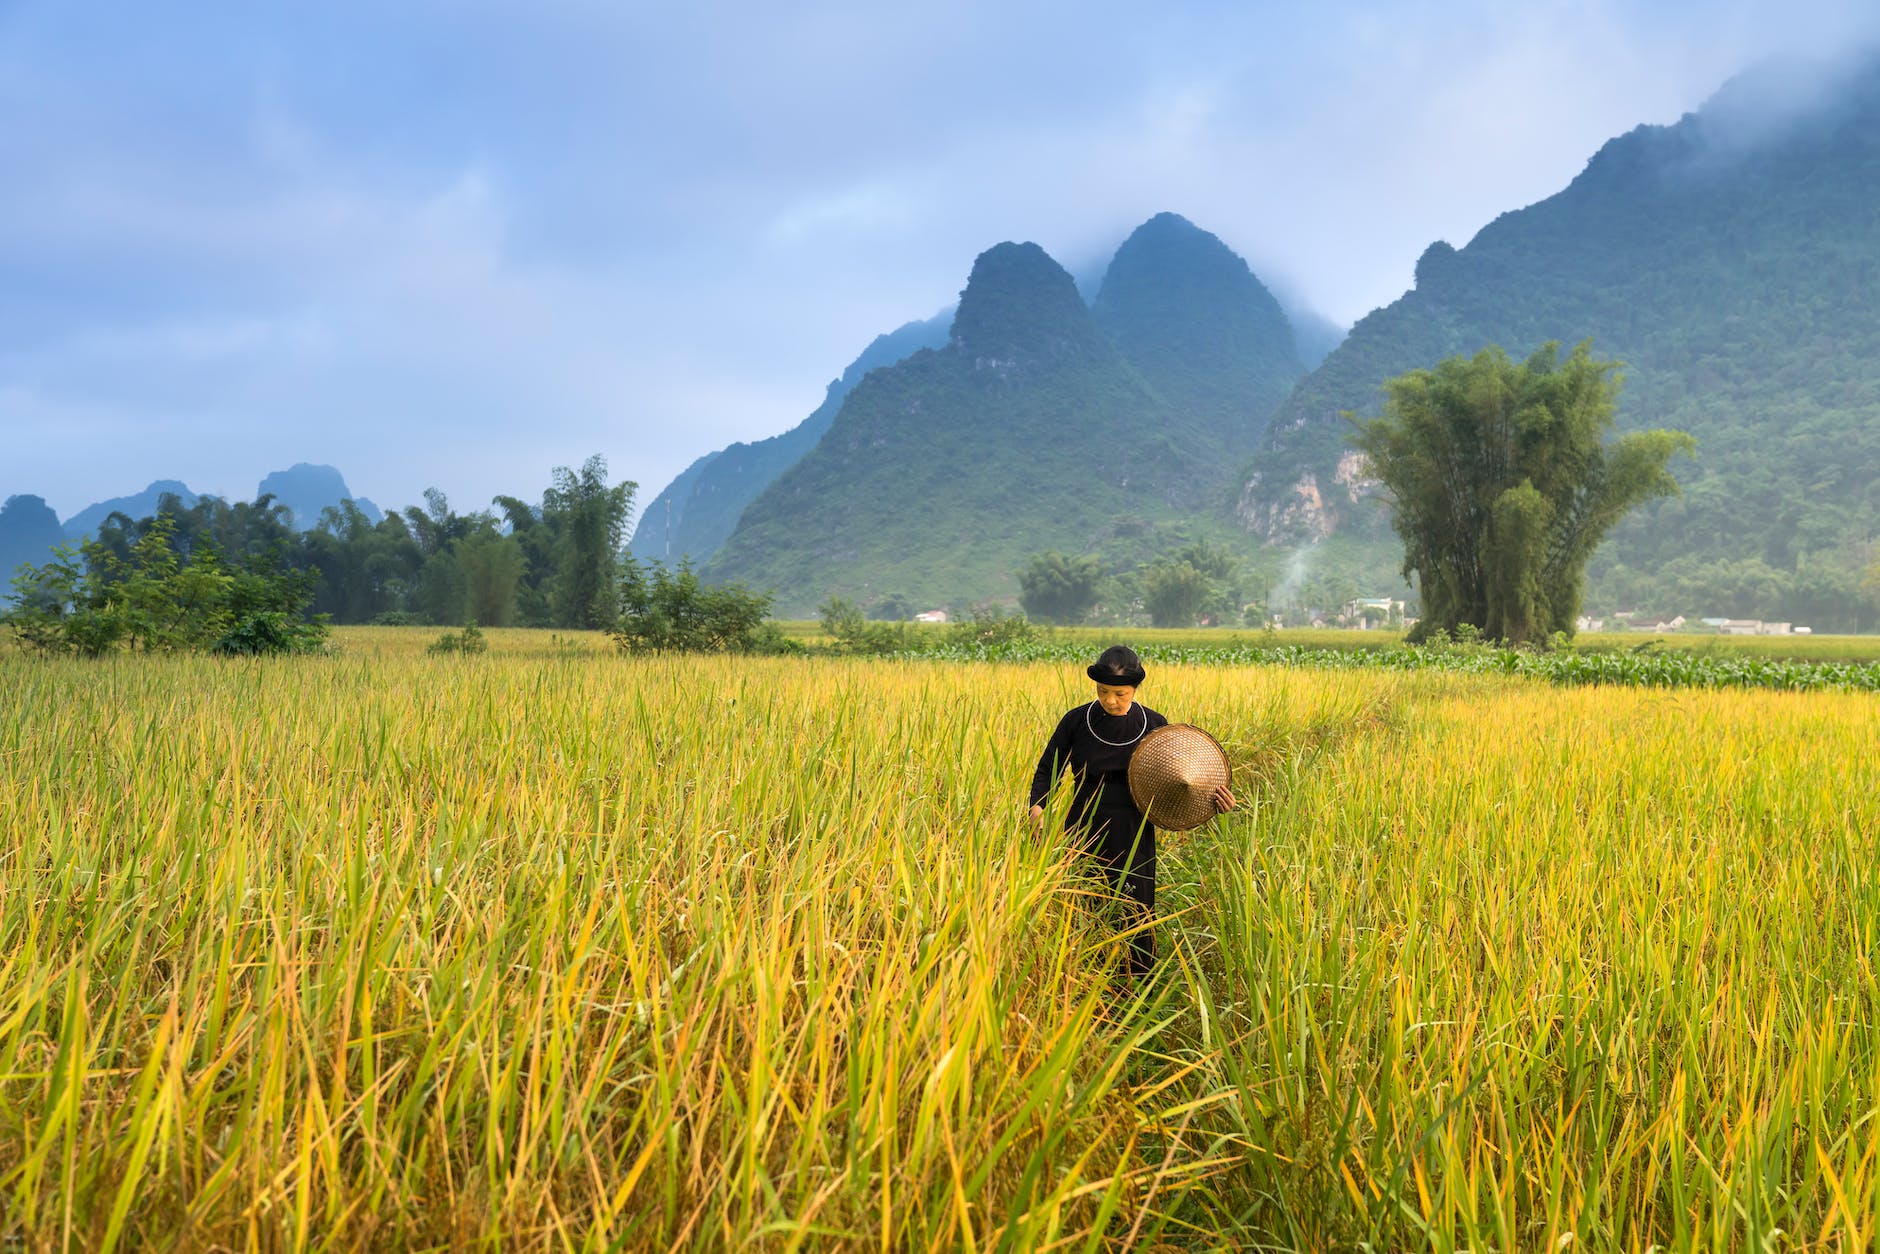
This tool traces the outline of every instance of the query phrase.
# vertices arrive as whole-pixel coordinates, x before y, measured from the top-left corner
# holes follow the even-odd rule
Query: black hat
[[[1105,650],[1094,664],[1086,668],[1086,674],[1096,683],[1114,686],[1139,686],[1147,676],[1137,654],[1127,646],[1115,645]]]

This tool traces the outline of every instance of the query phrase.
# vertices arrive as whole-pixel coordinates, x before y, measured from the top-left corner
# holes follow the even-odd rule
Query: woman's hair
[[[1145,674],[1139,657],[1134,650],[1122,645],[1115,645],[1106,649],[1099,657],[1096,663],[1087,668],[1087,674],[1098,683],[1120,686],[1137,686],[1144,680]]]

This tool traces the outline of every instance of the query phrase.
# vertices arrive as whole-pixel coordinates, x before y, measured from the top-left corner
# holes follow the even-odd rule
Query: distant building
[[[943,624],[949,621],[948,613],[944,610],[937,609],[919,613],[914,616],[914,621],[921,623],[934,623]]]
[[[1684,616],[1678,615],[1670,618],[1663,618],[1652,616],[1634,620],[1629,624],[1631,631],[1674,632],[1684,627],[1687,621]]]
[[[1375,625],[1383,626],[1402,623],[1405,607],[1404,601],[1387,597],[1357,598],[1345,603],[1339,617],[1348,626],[1359,628]]]
[[[1582,615],[1576,619],[1576,630],[1580,632],[1598,632],[1604,629],[1606,619]]]
[[[1705,618],[1701,620],[1706,626],[1714,627],[1720,635],[1771,635],[1812,634],[1808,628],[1793,626],[1791,622]]]

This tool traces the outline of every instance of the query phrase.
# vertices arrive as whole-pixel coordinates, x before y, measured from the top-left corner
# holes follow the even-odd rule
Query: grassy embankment
[[[1880,1199],[1880,1027],[1872,956],[1880,937],[1880,770],[1873,696],[1557,688],[1496,677],[1169,666],[1154,678],[1153,705],[1224,736],[1251,804],[1211,829],[1165,842],[1161,979],[1106,1015],[1105,936],[1055,845],[1026,838],[1016,801],[1046,726],[1084,687],[1063,665],[939,666],[890,662],[622,660],[504,632],[480,659],[424,658],[425,633],[343,632],[341,656],[256,663],[130,658],[99,665],[0,658],[0,822],[0,1235],[84,1245],[511,1245],[1009,1247],[1279,1244],[1528,1248],[1757,1247],[1770,1239],[1868,1245]]]

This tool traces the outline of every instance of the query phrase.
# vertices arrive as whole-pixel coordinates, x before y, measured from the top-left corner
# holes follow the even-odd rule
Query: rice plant
[[[1220,734],[1239,763],[1244,810],[1164,847],[1162,972],[1127,998],[1111,982],[1115,940],[1059,829],[1030,834],[1019,802],[1044,731],[1088,686],[1064,664],[621,658],[572,642],[492,631],[487,655],[430,659],[424,633],[342,632],[336,657],[273,661],[143,657],[102,664],[0,656],[0,955],[0,1240],[77,1248],[1226,1248],[1332,1246],[1677,1248],[1872,1241],[1880,1096],[1873,981],[1880,781],[1871,695],[1554,687],[1517,677],[1201,664],[1157,667],[1142,699]]]

